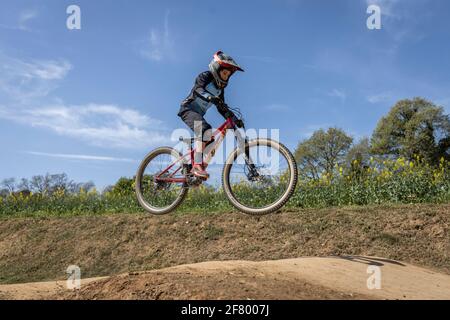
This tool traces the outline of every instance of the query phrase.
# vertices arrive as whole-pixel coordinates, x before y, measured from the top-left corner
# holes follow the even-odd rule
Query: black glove
[[[227,120],[227,118],[231,118],[235,124],[238,128],[243,128],[244,126],[244,124],[242,120],[236,117],[236,115],[230,110],[226,104],[222,105],[224,106],[218,107],[222,110],[221,112],[224,116]]]
[[[229,118],[233,118],[234,116],[233,112],[232,112],[227,108],[223,107],[218,109],[222,115],[223,115],[225,119]]]
[[[222,102],[221,104],[215,105],[217,106],[217,110],[226,118],[231,118],[235,117],[234,113],[228,108],[228,105]]]
[[[220,97],[214,96],[208,96],[208,101],[214,104],[219,107],[223,105],[224,103]]]
[[[240,119],[235,119],[234,122],[238,128],[243,128],[244,126],[244,124],[242,120]]]

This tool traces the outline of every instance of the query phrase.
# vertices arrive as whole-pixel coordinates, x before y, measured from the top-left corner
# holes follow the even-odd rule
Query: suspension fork
[[[248,166],[250,173],[253,177],[259,176],[259,174],[253,161],[250,154],[249,141],[247,136],[243,137],[240,131],[239,130],[235,130],[235,137],[237,141],[238,145],[238,150],[244,150],[243,156],[246,164]]]

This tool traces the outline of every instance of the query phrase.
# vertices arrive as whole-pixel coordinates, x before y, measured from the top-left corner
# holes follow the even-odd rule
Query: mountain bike
[[[225,195],[233,206],[244,213],[254,215],[264,215],[279,210],[289,199],[293,193],[298,179],[297,165],[291,152],[283,144],[272,139],[260,138],[251,140],[236,127],[235,119],[243,120],[239,109],[226,106],[235,113],[234,121],[231,116],[217,129],[213,133],[203,152],[205,166],[208,165],[230,129],[233,131],[237,145],[227,158],[222,171],[222,187]],[[200,186],[205,180],[194,176],[191,172],[195,150],[193,146],[195,138],[188,138],[180,137],[180,141],[186,144],[189,150],[185,155],[171,147],[160,147],[147,154],[138,168],[135,180],[135,190],[139,204],[149,213],[157,215],[166,214],[176,209],[184,200],[190,188]]]

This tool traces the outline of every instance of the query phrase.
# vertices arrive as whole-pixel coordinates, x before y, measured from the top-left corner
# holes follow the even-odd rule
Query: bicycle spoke
[[[268,206],[277,201],[285,192],[288,186],[288,180],[282,177],[290,174],[288,161],[285,156],[275,149],[268,146],[256,146],[250,147],[249,153],[255,168],[254,173],[248,165],[244,164],[243,155],[239,156],[232,165],[229,175],[229,179],[230,187],[236,200],[241,204],[250,208],[260,208]]]
[[[183,187],[182,183],[178,183],[167,181],[168,178],[178,178],[183,177],[180,168],[180,164],[175,165],[167,171],[165,170],[177,160],[173,155],[165,153],[167,154],[160,154],[151,160],[146,167],[143,173],[143,181],[141,185],[141,191],[143,199],[149,206],[157,208],[163,208],[170,205],[178,198]]]

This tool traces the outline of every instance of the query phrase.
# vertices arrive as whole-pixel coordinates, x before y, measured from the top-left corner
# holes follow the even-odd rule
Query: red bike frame
[[[179,183],[186,183],[186,177],[180,178],[173,177],[183,168],[183,163],[185,163],[185,159],[189,157],[189,163],[193,163],[194,159],[194,155],[196,150],[195,148],[190,148],[190,151],[179,159],[171,164],[160,173],[156,176],[155,180],[160,182]],[[236,127],[232,119],[233,118],[227,118],[225,122],[217,129],[213,132],[211,141],[214,140],[214,142],[208,146],[206,152],[205,156],[204,163],[208,164],[212,158],[221,143],[225,137],[227,130]],[[174,172],[167,176],[161,177],[179,162],[183,162]]]

